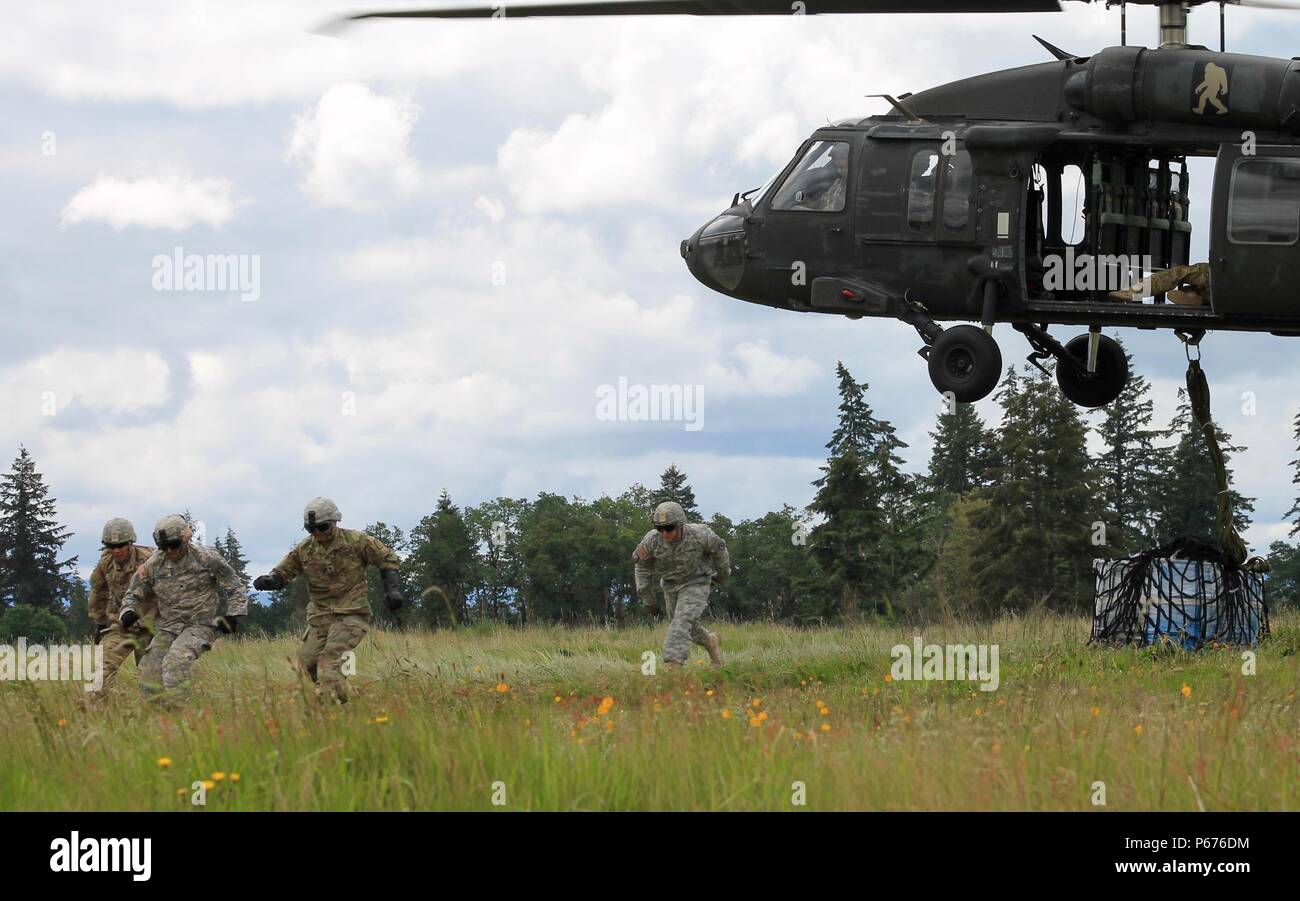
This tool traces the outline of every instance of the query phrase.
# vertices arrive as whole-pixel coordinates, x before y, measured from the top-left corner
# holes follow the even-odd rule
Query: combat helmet
[[[156,525],[153,534],[156,546],[163,547],[164,543],[178,540],[184,543],[189,541],[192,531],[190,525],[182,515],[172,514],[162,518]]]
[[[303,524],[305,528],[311,528],[314,524],[329,522],[338,523],[341,519],[341,513],[335,503],[327,497],[317,497],[309,502],[305,507],[303,515]]]
[[[681,505],[676,502],[668,501],[658,505],[653,514],[652,520],[655,527],[671,525],[675,527],[684,524],[686,520],[685,512]]]
[[[105,524],[102,531],[102,543],[107,546],[125,543],[133,543],[137,542],[137,536],[132,524],[129,520],[121,517],[115,517],[108,520]]]

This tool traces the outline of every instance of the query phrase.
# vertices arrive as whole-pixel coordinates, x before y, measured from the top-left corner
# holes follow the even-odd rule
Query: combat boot
[[[705,646],[709,655],[711,665],[715,668],[720,668],[723,664],[723,656],[721,652],[721,641],[720,636],[716,633],[710,633]]]

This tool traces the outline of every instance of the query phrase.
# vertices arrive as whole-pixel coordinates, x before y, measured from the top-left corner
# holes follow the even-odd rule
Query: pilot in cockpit
[[[845,193],[847,182],[849,147],[847,143],[837,142],[830,145],[830,164],[824,167],[824,184],[817,185],[820,194],[813,194],[806,203],[807,209],[819,211],[838,211],[844,209]]]

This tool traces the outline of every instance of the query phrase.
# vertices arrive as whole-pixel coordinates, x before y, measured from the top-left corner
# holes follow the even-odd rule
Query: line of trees
[[[1136,373],[1118,401],[1085,418],[1046,375],[1028,366],[1010,369],[996,396],[1002,411],[1000,426],[989,428],[969,404],[938,413],[928,467],[918,474],[904,471],[900,452],[906,448],[893,426],[871,410],[867,388],[839,364],[839,417],[811,503],[803,510],[786,505],[755,519],[735,521],[718,512],[706,521],[730,546],[734,576],[712,599],[715,615],[808,624],[881,616],[989,615],[1038,606],[1077,613],[1091,610],[1094,556],[1122,556],[1188,535],[1214,540],[1216,484],[1211,463],[1184,394],[1168,427],[1155,428],[1149,382]],[[648,514],[660,500],[677,500],[695,522],[703,520],[687,475],[672,464],[652,489],[637,483],[619,495],[588,500],[543,492],[533,499],[500,497],[463,509],[444,491],[431,512],[408,530],[377,521],[364,530],[395,549],[403,559],[401,578],[412,603],[394,616],[383,607],[377,574],[371,573],[373,607],[381,623],[440,627],[490,620],[514,623],[620,621],[639,615],[629,557],[648,527]],[[86,585],[61,551],[69,536],[28,451],[24,448],[0,484],[0,638],[18,628],[87,634]],[[246,625],[273,634],[301,629],[305,623],[306,587],[299,579],[284,590],[259,595]],[[1300,601],[1300,544],[1277,540],[1270,547],[1269,595],[1274,604]],[[247,558],[233,528],[212,543],[248,585]],[[1293,540],[1300,531],[1300,456],[1293,463],[1298,497],[1287,514]],[[1232,492],[1239,529],[1247,529],[1254,500]],[[1222,430],[1217,437],[1229,458],[1240,450]],[[1300,448],[1300,414],[1295,416],[1295,438]]]

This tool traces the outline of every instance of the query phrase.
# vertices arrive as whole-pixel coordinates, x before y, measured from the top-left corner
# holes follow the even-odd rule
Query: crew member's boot
[[[723,657],[721,651],[721,641],[718,633],[710,633],[705,646],[710,657],[711,665],[715,668],[720,668],[723,664]]]

